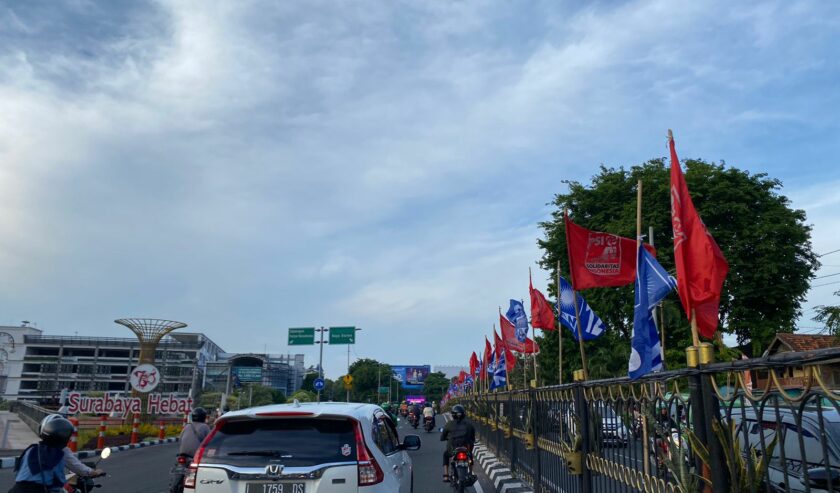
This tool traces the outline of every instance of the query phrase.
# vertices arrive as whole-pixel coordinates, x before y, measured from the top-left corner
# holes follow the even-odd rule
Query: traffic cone
[[[165,425],[163,420],[160,421],[159,430],[159,439],[162,440],[165,438]]]
[[[134,444],[138,443],[138,433],[139,421],[140,417],[139,413],[135,413],[133,422],[132,431],[130,438],[130,444]]]
[[[102,415],[101,418],[98,438],[97,441],[97,449],[105,449],[105,434],[107,423],[107,415]]]
[[[73,426],[73,431],[71,435],[70,441],[68,445],[69,449],[73,452],[77,452],[78,444],[78,428],[79,422],[77,418],[72,417],[69,420]]]

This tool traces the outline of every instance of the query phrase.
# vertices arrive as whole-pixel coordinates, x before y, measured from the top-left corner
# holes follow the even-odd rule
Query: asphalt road
[[[103,486],[96,491],[108,492],[110,491],[124,493],[159,493],[168,491],[169,470],[174,463],[178,448],[178,444],[174,443],[138,449],[117,452],[107,459],[100,463],[99,467],[109,473],[106,477],[96,479],[97,483]],[[0,492],[8,491],[14,484],[14,476],[11,469],[1,469],[0,474]],[[92,459],[85,459],[86,462]]]
[[[110,491],[124,493],[157,493],[166,492],[168,487],[169,471],[174,462],[178,444],[176,443],[114,453],[111,457],[101,462],[100,465],[109,475],[96,481],[103,486],[98,491],[106,492]],[[440,429],[443,425],[443,416],[438,416],[436,429],[431,433],[427,433],[421,428],[415,430],[402,420],[399,426],[400,438],[408,434],[416,434],[421,437],[422,445],[420,450],[410,453],[413,461],[416,493],[433,493],[454,491],[447,484],[442,482],[442,455],[444,448],[444,443],[440,441]],[[479,475],[479,481],[472,490],[478,493],[488,493],[495,491],[477,464],[474,471]],[[14,477],[11,469],[1,469],[0,474],[0,492],[8,491],[14,483]]]
[[[444,426],[444,416],[437,416],[436,422],[437,428],[429,434],[420,426],[416,431],[405,421],[401,419],[398,429],[401,440],[407,434],[416,434],[420,436],[422,442],[421,449],[410,453],[414,469],[415,493],[445,493],[454,491],[448,484],[442,481],[443,470],[442,465],[442,457],[445,443],[440,441],[440,428]],[[491,486],[489,479],[485,476],[479,464],[475,464],[474,472],[479,476],[479,480],[474,487],[467,490],[479,493],[488,493],[495,492],[495,488]]]

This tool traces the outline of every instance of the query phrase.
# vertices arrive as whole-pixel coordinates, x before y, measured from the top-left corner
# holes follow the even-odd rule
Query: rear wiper
[[[278,457],[292,457],[287,451],[277,450],[248,450],[244,451],[239,451],[231,452],[226,455],[230,456],[255,456]]]

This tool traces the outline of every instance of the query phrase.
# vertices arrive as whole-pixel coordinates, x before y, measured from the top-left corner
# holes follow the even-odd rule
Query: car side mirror
[[[828,490],[830,482],[832,489],[840,489],[840,469],[820,467],[816,468],[808,469],[808,473],[809,487],[817,489]]]
[[[421,449],[421,438],[417,435],[406,435],[401,446],[402,450],[415,451]]]

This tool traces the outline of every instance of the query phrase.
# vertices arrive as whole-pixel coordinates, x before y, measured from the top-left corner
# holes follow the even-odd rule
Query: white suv
[[[407,451],[420,449],[420,437],[408,434],[401,444],[398,440],[395,424],[380,407],[368,404],[338,403],[296,403],[252,408],[226,414],[217,421],[213,430],[196,453],[184,482],[185,492],[206,493],[260,493],[395,492],[408,493],[413,491],[413,467]]]

